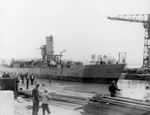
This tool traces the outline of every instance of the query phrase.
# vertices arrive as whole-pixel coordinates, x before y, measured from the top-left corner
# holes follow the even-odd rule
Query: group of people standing
[[[10,78],[9,72],[4,72],[2,76],[2,78]]]
[[[48,90],[45,89],[43,93],[40,95],[39,94],[39,90],[38,89],[40,85],[38,84],[36,84],[36,87],[32,90],[33,102],[33,106],[32,115],[38,115],[39,107],[39,103],[40,99],[42,103],[42,107],[43,115],[45,115],[45,111],[47,111],[48,115],[51,113],[49,109],[48,102],[51,98],[48,93]]]
[[[45,89],[43,93],[40,95],[39,94],[39,90],[38,89],[40,85],[38,84],[37,83],[35,87],[32,91],[33,100],[33,104],[32,115],[38,115],[39,107],[39,102],[41,99],[42,105],[42,109],[43,115],[45,115],[45,112],[46,110],[49,115],[51,113],[48,105],[48,102],[51,98],[49,94],[48,95],[48,90]],[[111,85],[109,86],[110,96],[112,97],[116,97],[116,92],[117,90],[120,91],[122,90],[118,88],[115,81],[112,81]]]
[[[48,90],[45,89],[43,93],[40,95],[39,96],[39,92],[38,89],[40,85],[38,84],[36,84],[36,87],[32,90],[33,102],[33,108],[32,115],[38,115],[39,107],[39,102],[41,99],[42,105],[42,107],[43,115],[45,115],[45,112],[46,110],[49,115],[51,113],[48,106],[48,103],[51,98],[48,93]],[[116,81],[112,81],[108,88],[108,89],[110,93],[110,97],[115,98],[117,93],[117,91],[121,91],[123,89],[119,89],[117,86]],[[150,100],[150,93],[149,86],[146,86],[146,91],[147,91],[145,96],[144,99],[144,100],[148,100],[146,99]]]
[[[33,74],[29,74],[27,73],[25,74],[21,74],[20,77],[23,85],[26,78],[26,89],[29,89],[29,80],[31,83],[31,85],[33,85],[35,78]]]

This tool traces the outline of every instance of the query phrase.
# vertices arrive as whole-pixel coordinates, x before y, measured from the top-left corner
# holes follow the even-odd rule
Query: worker
[[[22,73],[20,76],[22,83],[23,85],[24,83],[24,75]]]
[[[31,74],[30,77],[31,85],[33,85],[34,79],[35,79],[33,74]]]
[[[26,79],[26,88],[28,91],[29,85],[29,76],[27,74]]]
[[[150,101],[150,91],[149,86],[146,86],[145,89],[146,91],[143,98],[143,101]]]
[[[45,89],[43,93],[41,95],[42,107],[43,115],[45,115],[45,109],[47,111],[48,115],[51,113],[48,106],[48,102],[51,98],[48,93],[48,90]]]
[[[17,73],[15,77],[16,83],[16,96],[18,96],[18,92],[19,84],[19,77]]]
[[[6,72],[4,72],[2,76],[2,78],[6,78]]]
[[[114,81],[112,81],[111,85],[109,87],[110,96],[112,97],[116,97],[116,91],[121,91],[121,89],[120,89],[116,86],[116,82]]]
[[[32,115],[38,115],[39,107],[39,93],[38,89],[40,85],[38,84],[36,84],[36,87],[32,90],[33,102],[33,106]]]

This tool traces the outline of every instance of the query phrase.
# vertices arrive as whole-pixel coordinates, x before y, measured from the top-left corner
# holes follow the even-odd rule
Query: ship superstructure
[[[31,60],[17,60],[13,59],[11,64],[10,67],[0,67],[0,69],[3,73],[4,71],[11,72],[15,72],[19,73],[24,74],[28,72],[29,74],[33,74],[37,77],[45,77],[50,79],[63,80],[69,81],[88,82],[100,82],[109,83],[113,80],[118,80],[126,64],[124,63],[126,62],[119,62],[113,58],[105,55],[104,56],[98,55],[98,59],[96,60],[94,55],[92,56],[91,57],[91,64],[87,65],[83,65],[83,63],[78,61],[65,61],[60,58],[64,55],[61,55],[66,51],[64,50],[58,55],[54,54],[54,46],[53,35],[46,37],[46,45],[43,45],[41,48],[40,46],[42,58],[41,59]]]

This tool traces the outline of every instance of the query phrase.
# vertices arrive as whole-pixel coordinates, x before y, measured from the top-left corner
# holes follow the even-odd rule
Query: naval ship
[[[53,35],[46,37],[46,45],[44,45],[40,47],[41,51],[42,59],[36,60],[18,60],[12,59],[12,61],[9,67],[0,67],[0,71],[3,72],[9,72],[13,73],[14,72],[20,74],[26,74],[24,73],[34,74],[35,77],[39,77],[57,80],[73,81],[77,82],[96,83],[109,83],[113,80],[115,80],[117,81],[121,75],[122,72],[125,67],[125,62],[121,63],[117,61],[115,63],[114,59],[108,59],[106,55],[103,56],[103,60],[101,55],[98,56],[98,60],[96,62],[94,59],[94,55],[89,65],[83,65],[83,63],[82,62],[72,61],[65,61],[61,59],[63,55],[62,55],[65,51],[64,49],[59,55],[55,55],[54,52],[53,44],[54,46],[53,39]]]

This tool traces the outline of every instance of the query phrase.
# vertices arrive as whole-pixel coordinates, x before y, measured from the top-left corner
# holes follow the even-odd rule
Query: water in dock
[[[105,94],[109,94],[108,88],[109,84],[92,83],[82,83],[76,82],[62,81],[52,80],[50,84],[48,79],[37,78],[36,80],[41,84],[44,84],[48,89],[52,89],[52,87],[58,90],[64,90],[65,92],[70,91],[79,92],[84,95],[85,94],[86,96],[86,93],[90,94],[92,94],[88,96],[92,96],[96,94],[96,93]],[[142,100],[144,95],[145,95],[146,91],[145,87],[148,86],[150,86],[150,81],[134,80],[121,80],[123,79],[119,80],[117,84],[118,88],[122,89],[122,90],[117,92],[117,95],[122,97],[126,97],[129,98]]]

